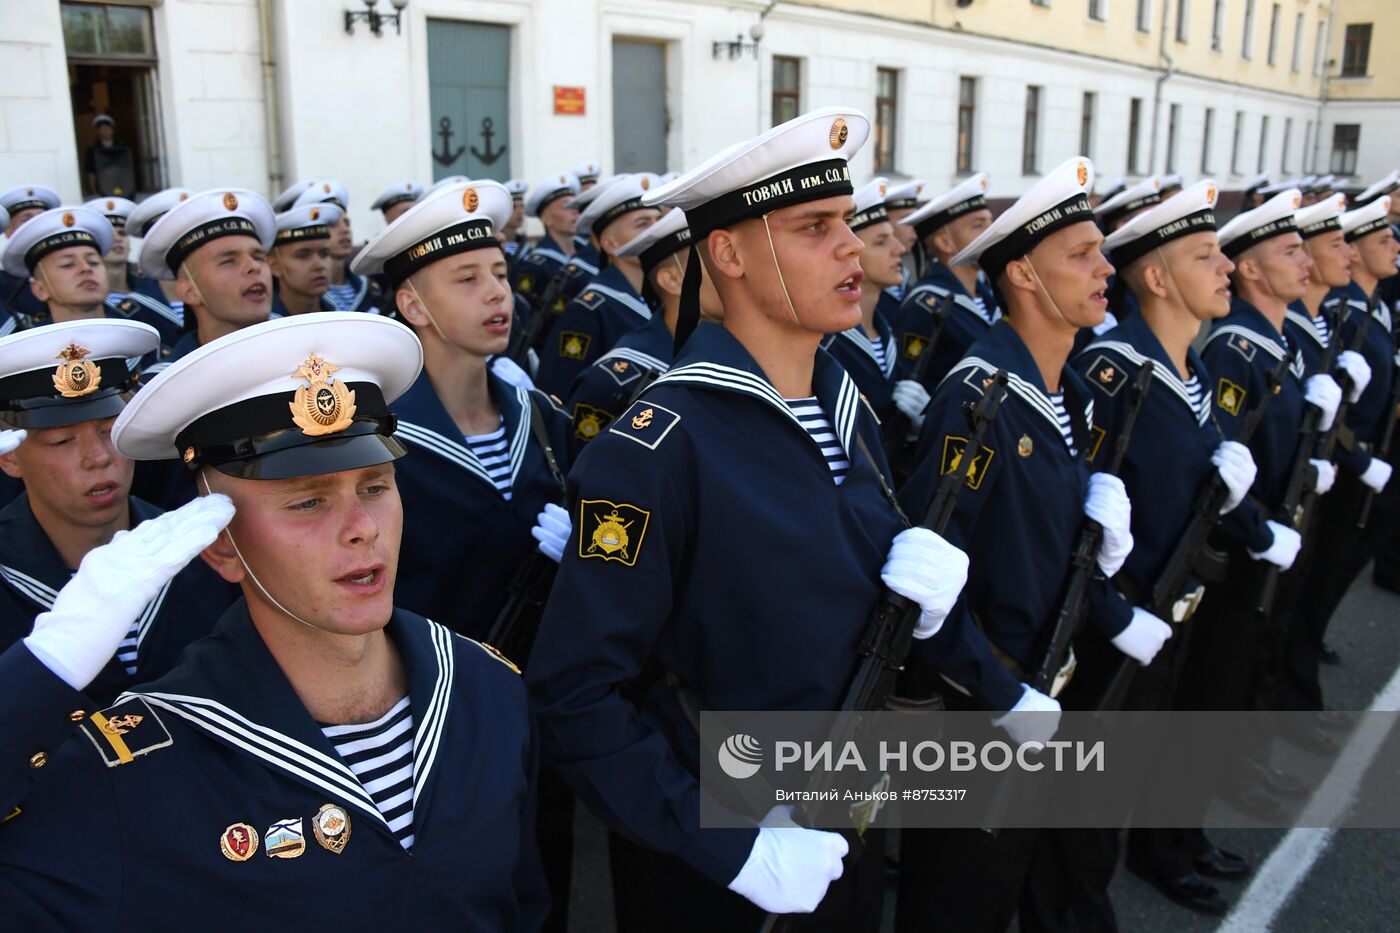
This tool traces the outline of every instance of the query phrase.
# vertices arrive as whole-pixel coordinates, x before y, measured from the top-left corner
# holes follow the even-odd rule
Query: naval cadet
[[[1027,681],[1048,662],[1058,687],[1074,669],[1069,659],[1042,660],[1080,531],[1088,517],[1104,529],[1088,591],[1087,625],[1120,651],[1148,664],[1170,633],[1170,626],[1142,608],[1131,606],[1109,583],[1132,550],[1131,507],[1120,478],[1089,471],[1086,460],[1093,447],[1093,399],[1068,360],[1076,334],[1103,321],[1106,282],[1113,269],[1100,250],[1103,238],[1087,200],[1094,168],[1087,158],[1076,157],[1052,169],[950,261],[952,267],[976,261],[1006,300],[1006,315],[972,346],[935,392],[926,414],[914,471],[899,494],[908,514],[924,514],[942,477],[970,455],[974,463],[947,530],[948,541],[967,551],[972,562],[967,587],[942,629],[916,657],[915,697],[937,689],[949,710],[990,710],[1015,742],[1047,741],[1058,728],[1060,703]],[[904,830],[896,929],[1002,930],[1010,925],[1038,842],[1034,829],[1004,828],[994,835],[977,829]],[[999,369],[1009,373],[1008,394],[980,451],[969,450],[964,404],[978,400]]]
[[[580,193],[579,180],[570,172],[561,172],[542,179],[531,189],[525,203],[525,215],[538,218],[544,228],[544,233],[517,267],[512,283],[512,289],[534,302],[544,295],[553,279],[561,272],[576,249],[573,238],[579,214],[571,205],[572,199]]]
[[[905,293],[894,323],[899,358],[897,368],[899,378],[909,378],[924,357],[922,385],[931,393],[974,342],[983,337],[1000,315],[991,285],[975,264],[951,265],[951,260],[988,228],[993,219],[985,197],[988,176],[978,172],[943,194],[928,201],[900,221],[902,228],[915,230],[920,254],[927,257],[920,280]],[[945,320],[937,322],[934,313],[949,294],[954,298]]]
[[[885,206],[896,237],[906,251],[902,261],[903,270],[900,284],[887,289],[897,302],[901,302],[910,286],[923,272],[917,265],[921,256],[916,249],[917,233],[910,227],[903,225],[901,221],[924,203],[920,198],[927,184],[923,179],[913,178],[887,187]]]
[[[103,258],[107,272],[108,292],[105,302],[108,311],[154,326],[161,335],[161,350],[164,355],[178,341],[183,329],[183,313],[171,308],[157,282],[141,274],[138,266],[130,260],[130,237],[126,229],[128,217],[137,206],[134,202],[118,197],[94,199],[83,206],[104,216],[113,228],[112,245]]]
[[[602,267],[602,260],[591,226],[591,219],[586,213],[589,205],[604,193],[609,185],[629,176],[619,175],[595,183],[584,189],[569,202],[568,206],[579,214],[573,238],[575,251],[551,284],[547,296],[540,295],[541,304],[548,300],[550,313],[557,317],[594,277],[598,275]],[[659,179],[652,175],[654,183],[659,183]]]
[[[1241,211],[1250,210],[1261,205],[1265,199],[1261,192],[1270,182],[1271,174],[1266,171],[1257,174],[1247,183],[1241,194]]]
[[[1137,214],[1163,201],[1163,179],[1159,176],[1149,176],[1135,184],[1124,187],[1114,195],[1106,197],[1095,209],[1095,218],[1106,237]],[[1109,307],[1104,323],[1079,335],[1076,341],[1076,354],[1096,337],[1106,332],[1137,311],[1137,299],[1135,293],[1116,278],[1110,280]]]
[[[587,227],[600,246],[602,271],[565,307],[542,350],[537,382],[542,390],[561,397],[566,396],[578,374],[614,346],[623,335],[644,326],[652,317],[652,309],[640,293],[644,278],[639,257],[619,255],[619,249],[661,218],[659,209],[643,205],[643,196],[656,185],[657,176],[648,172],[631,175],[615,176],[593,190],[601,192],[591,200],[578,222]]]
[[[318,203],[289,209],[276,215],[277,230],[272,247],[268,252],[268,261],[275,283],[271,316],[278,317],[314,312],[339,310],[328,297],[333,259],[331,248],[332,231],[343,215],[342,209],[331,203]]]
[[[425,188],[418,182],[411,179],[405,179],[392,183],[371,203],[371,210],[381,211],[386,225],[391,224],[423,196]]]
[[[372,278],[356,275],[350,269],[354,251],[353,234],[348,210],[349,194],[344,184],[334,179],[313,180],[297,197],[291,207],[302,207],[314,204],[330,204],[340,208],[341,216],[331,227],[329,243],[331,255],[330,283],[324,297],[335,310],[376,312],[385,301],[382,286]]]
[[[61,202],[58,194],[51,189],[41,185],[23,185],[0,193],[0,207],[6,211],[8,219],[4,231],[7,237],[13,238],[26,223],[46,211],[59,207]],[[0,270],[0,309],[8,310],[17,320],[34,317],[42,313],[44,303],[33,294],[28,276],[13,274],[6,270]]]
[[[507,257],[508,265],[512,265],[525,254],[527,245],[523,228],[525,199],[529,189],[528,181],[520,178],[514,178],[505,182],[505,187],[512,197],[512,213],[500,233],[503,249]]]
[[[666,373],[673,359],[685,271],[690,263],[691,233],[683,210],[674,208],[661,219],[618,250],[619,257],[637,257],[644,275],[643,294],[658,309],[647,324],[622,336],[614,347],[576,377],[565,406],[571,417],[572,441],[575,451],[609,427],[648,383]],[[723,319],[723,309],[708,273],[702,263],[699,299],[701,321],[716,322]]]
[[[579,196],[585,195],[592,189],[608,180],[603,177],[601,164],[593,161],[587,161],[573,167],[572,173],[579,181]],[[599,248],[587,232],[576,230],[573,237],[575,248],[575,255],[580,257],[593,266],[598,266],[601,255]],[[581,214],[587,203],[574,206]]]
[[[3,269],[8,276],[27,281],[38,304],[37,312],[19,316],[19,328],[31,328],[59,322],[102,318],[108,313],[104,303],[109,290],[103,257],[111,248],[113,237],[112,225],[99,213],[88,208],[70,207],[46,211],[34,217],[8,239],[3,251]]]
[[[148,197],[136,204],[127,217],[124,229],[128,236],[143,241],[158,219],[172,208],[196,193],[188,189],[175,187],[165,189]],[[138,281],[154,283],[163,297],[165,304],[182,319],[182,333],[194,328],[192,317],[186,316],[173,281],[153,279],[141,271],[139,261],[132,264]]]
[[[82,717],[81,733],[48,755],[47,774],[25,795],[23,812],[0,827],[0,897],[20,928],[152,930],[196,912],[258,924],[319,924],[328,906],[306,890],[334,891],[339,927],[367,931],[399,926],[485,931],[538,929],[545,906],[532,834],[532,801],[537,742],[525,691],[512,667],[487,649],[392,604],[402,517],[392,464],[405,450],[394,437],[390,403],[413,382],[421,365],[421,348],[407,327],[375,315],[331,313],[287,318],[231,334],[170,366],[133,398],[113,430],[114,443],[127,457],[177,457],[200,476],[200,488],[230,497],[237,515],[200,556],[244,593],[208,637],[191,646],[171,673],[127,692],[108,710]],[[69,587],[92,585],[82,569]]]
[[[890,498],[877,421],[847,374],[818,345],[824,335],[848,329],[859,321],[859,240],[845,224],[853,211],[847,161],[868,137],[869,120],[851,109],[827,108],[798,117],[720,155],[645,196],[645,203],[682,208],[693,235],[676,338],[683,348],[670,369],[586,447],[570,476],[568,502],[575,522],[526,676],[540,714],[545,755],[611,829],[619,930],[756,929],[764,911],[811,912],[810,929],[865,931],[879,928],[883,834],[869,831],[864,852],[842,873],[846,842],[838,834],[798,828],[778,809],[749,829],[700,827],[696,710],[835,710],[856,666],[855,647],[884,582],[924,607],[916,638],[934,634],[967,569],[961,554],[925,528],[907,530]],[[698,327],[701,261],[707,266],[725,311],[724,325]],[[635,682],[653,660],[666,674]]]

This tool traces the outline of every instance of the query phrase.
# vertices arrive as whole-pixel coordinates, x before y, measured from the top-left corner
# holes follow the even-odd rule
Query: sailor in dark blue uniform
[[[1170,634],[1170,626],[1143,609],[1131,606],[1108,582],[1131,552],[1130,507],[1121,479],[1087,470],[1094,406],[1087,387],[1067,362],[1076,332],[1100,322],[1106,309],[1105,282],[1113,270],[1100,251],[1103,240],[1088,203],[1093,165],[1079,156],[1050,171],[951,261],[952,266],[976,261],[1007,300],[1007,312],[948,374],[928,407],[913,473],[899,494],[908,514],[922,514],[929,507],[940,479],[971,455],[975,462],[946,533],[950,542],[967,551],[972,564],[967,587],[943,628],[917,656],[921,681],[938,689],[951,709],[992,711],[1015,742],[1047,741],[1058,728],[1059,703],[1026,682],[1040,666],[1079,532],[1088,516],[1105,529],[1096,563],[1101,574],[1089,583],[1087,625],[1121,651],[1147,664]],[[1035,830],[1004,828],[993,838],[979,830],[905,830],[902,835],[897,929],[1000,930],[1010,924],[1038,843]],[[964,404],[979,399],[999,369],[1009,373],[1008,394],[980,450],[969,451]],[[1073,668],[1066,662],[1051,687],[1058,688]]]
[[[511,283],[513,290],[534,301],[544,295],[553,279],[559,275],[576,249],[573,239],[578,219],[578,212],[570,206],[572,200],[580,191],[578,179],[570,172],[563,172],[542,178],[530,191],[525,204],[525,215],[539,218],[545,232],[517,267]]]
[[[1119,278],[1138,297],[1141,310],[1095,340],[1073,362],[1094,398],[1091,466],[1103,467],[1131,408],[1129,386],[1143,365],[1152,364],[1153,385],[1143,402],[1119,473],[1132,501],[1133,550],[1113,582],[1135,604],[1150,605],[1153,590],[1191,520],[1204,483],[1217,473],[1229,492],[1220,514],[1231,512],[1247,494],[1257,469],[1246,446],[1223,439],[1215,419],[1211,377],[1192,345],[1203,322],[1223,317],[1230,310],[1229,274],[1235,267],[1219,248],[1214,211],[1219,189],[1208,178],[1121,224],[1104,242]],[[1061,928],[1069,916],[1088,918],[1084,925],[1107,930],[1117,926],[1107,888],[1119,855],[1118,830],[1078,831],[1078,846],[1047,844],[1038,849],[1032,884],[1035,896],[1022,904],[1049,928]],[[1179,902],[1218,912],[1225,904],[1217,889],[1197,872],[1196,853],[1181,845],[1185,833],[1172,829],[1134,828],[1129,835],[1129,866]],[[1205,589],[1200,581],[1192,581],[1172,596],[1174,633],[1148,666],[1137,667],[1120,707],[1132,710],[1172,709],[1193,616]],[[1101,639],[1083,638],[1075,648],[1087,676],[1077,676],[1064,696],[1071,708],[1097,708],[1116,666]],[[1146,774],[1143,798],[1168,792],[1183,775]],[[1232,858],[1241,874],[1249,868],[1240,858],[1216,849],[1216,864]],[[1204,840],[1198,829],[1190,838]]]
[[[603,251],[602,270],[564,310],[542,349],[537,383],[543,391],[562,397],[568,394],[576,375],[612,348],[623,335],[644,326],[652,317],[652,309],[641,294],[643,275],[639,258],[618,256],[619,249],[653,224],[661,215],[656,208],[643,206],[642,199],[648,190],[657,186],[658,177],[650,173],[617,176],[597,188],[601,193],[589,203],[579,222],[589,228]]]
[[[886,188],[885,206],[896,237],[905,250],[901,283],[897,286],[891,286],[888,290],[896,302],[900,302],[913,281],[917,280],[921,271],[914,267],[918,256],[917,245],[918,239],[916,230],[900,222],[925,203],[921,197],[928,184],[921,178],[912,178],[896,183],[890,183]]]
[[[173,207],[196,193],[186,188],[173,187],[161,190],[137,203],[127,216],[124,229],[129,237],[142,241],[160,218]],[[151,277],[141,269],[138,254],[137,261],[132,263],[129,277],[143,289],[153,285],[164,303],[182,319],[182,333],[194,328],[193,319],[185,316],[183,306],[176,291],[174,281],[156,279]]]
[[[586,229],[575,230],[573,238],[575,249],[574,257],[582,260],[586,265],[594,268],[594,275],[601,267],[602,253],[591,232]],[[601,165],[597,162],[590,161],[577,164],[572,170],[579,183],[579,198],[585,197],[591,190],[611,180],[603,178]],[[589,201],[572,205],[582,214]]]
[[[348,211],[349,194],[344,184],[334,179],[313,180],[301,193],[290,207],[296,208],[319,204],[331,204],[341,209],[341,217],[331,226],[329,242],[331,255],[330,282],[324,297],[334,310],[377,312],[386,301],[381,284],[371,278],[357,275],[351,271],[351,260],[354,253],[353,233]]]
[[[504,227],[499,231],[503,250],[506,256],[508,265],[513,268],[515,263],[529,251],[523,229],[525,199],[529,189],[529,183],[521,178],[514,178],[505,182],[505,187],[512,197],[512,212]]]
[[[899,224],[916,231],[920,253],[927,258],[920,279],[906,291],[893,325],[899,350],[897,375],[907,379],[925,355],[929,355],[921,384],[932,393],[946,374],[976,340],[985,335],[1000,314],[989,281],[982,276],[976,265],[952,266],[949,261],[990,225],[993,219],[985,198],[987,176],[979,172],[903,218]],[[940,331],[934,313],[944,298],[950,294],[955,298]],[[939,331],[936,343],[929,347],[935,331]]]
[[[422,353],[411,331],[379,316],[327,314],[280,319],[221,339],[205,356],[174,364],[135,397],[113,432],[118,448],[132,457],[182,455],[205,487],[230,495],[238,515],[201,555],[224,579],[241,582],[244,596],[168,675],[128,692],[106,711],[81,716],[80,734],[47,753],[46,775],[24,796],[22,813],[0,826],[0,898],[13,925],[26,930],[157,929],[199,913],[264,925],[321,923],[329,907],[305,890],[334,891],[341,928],[371,931],[402,925],[484,931],[539,929],[545,906],[532,835],[532,803],[537,741],[525,692],[513,667],[489,650],[392,604],[402,515],[391,462],[403,454],[387,405],[416,378]],[[223,513],[203,523],[216,533],[233,511],[221,495]],[[93,588],[83,568],[70,586]],[[97,879],[74,896],[74,877]],[[80,852],[66,843],[82,832]]]
[[[578,212],[578,219],[572,239],[575,251],[551,284],[548,300],[551,312],[557,318],[567,306],[599,273],[605,265],[591,227],[591,219],[586,210],[613,182],[625,179],[623,174],[585,185],[581,183],[581,192],[569,202],[569,207]],[[539,301],[546,301],[545,296],[541,295]]]
[[[645,385],[667,372],[674,356],[675,333],[679,317],[683,280],[690,258],[691,235],[684,212],[675,207],[659,221],[619,250],[619,256],[639,258],[644,277],[643,293],[651,298],[658,309],[647,324],[623,336],[618,343],[575,379],[565,407],[571,417],[572,441],[575,451],[605,430],[639,393]],[[707,271],[701,266],[700,313],[703,320],[713,322],[721,320],[724,313]]]
[[[1105,197],[1095,209],[1095,219],[1106,236],[1118,229],[1134,216],[1164,200],[1162,177],[1153,175],[1143,179],[1134,185],[1125,186],[1110,196]],[[1076,354],[1089,343],[1137,311],[1137,295],[1116,277],[1110,280],[1109,297],[1110,305],[1104,323],[1079,335],[1076,340]]]
[[[570,477],[569,503],[576,520],[526,676],[541,716],[545,756],[613,830],[615,886],[622,929],[708,930],[757,928],[763,910],[800,913],[818,907],[814,929],[867,930],[878,924],[882,865],[879,833],[829,892],[847,846],[834,834],[796,828],[707,829],[699,826],[698,737],[685,709],[829,710],[835,708],[855,668],[854,646],[880,590],[879,577],[890,551],[927,587],[918,637],[935,632],[966,571],[961,555],[927,529],[906,530],[882,487],[888,483],[877,423],[848,375],[817,346],[823,334],[849,328],[859,319],[859,289],[850,287],[862,245],[844,223],[853,210],[847,160],[869,135],[868,120],[855,112],[831,108],[801,116],[648,194],[647,201],[684,209],[699,249],[688,261],[678,338],[696,324],[702,255],[725,308],[725,324],[696,329],[668,372],[586,448]],[[630,700],[634,680],[653,659],[667,671]],[[913,593],[902,570],[887,567],[890,588]]]
[[[342,209],[331,203],[318,203],[290,209],[276,215],[277,234],[268,255],[269,265],[276,282],[271,316],[275,318],[304,313],[338,310],[329,298],[330,272],[333,262],[330,245],[333,229],[343,215]]]
[[[13,238],[18,230],[27,222],[45,211],[60,207],[61,200],[56,192],[42,185],[23,185],[0,193],[0,207],[8,213],[4,231],[8,237]],[[39,315],[43,309],[43,302],[34,295],[27,275],[14,274],[7,270],[0,270],[0,310],[8,310],[17,320]]]
[[[865,245],[860,257],[862,271],[861,322],[855,328],[823,338],[822,345],[848,372],[879,418],[886,419],[896,407],[908,417],[916,433],[929,397],[926,388],[912,380],[895,381],[897,350],[891,323],[896,304],[887,289],[900,284],[904,249],[895,235],[884,202],[888,181],[881,176],[854,192],[855,213],[849,225]]]
[[[152,326],[161,334],[161,351],[168,351],[178,339],[183,329],[183,313],[170,307],[157,282],[141,274],[136,264],[130,261],[130,237],[127,231],[127,219],[138,206],[133,202],[117,196],[91,200],[83,206],[102,214],[111,224],[113,231],[112,245],[104,257],[109,289],[105,303],[107,310]]]
[[[377,210],[382,213],[386,226],[392,223],[423,196],[424,190],[420,183],[411,179],[403,179],[388,186],[371,204],[371,210]]]

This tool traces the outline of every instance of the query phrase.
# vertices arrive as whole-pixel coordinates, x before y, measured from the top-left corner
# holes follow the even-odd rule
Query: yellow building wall
[[[1327,92],[1329,99],[1348,100],[1383,100],[1400,101],[1400,37],[1400,0],[1338,0],[1329,57],[1336,63],[1332,66]],[[1359,78],[1340,77],[1347,23],[1372,23],[1371,42],[1367,75]]]

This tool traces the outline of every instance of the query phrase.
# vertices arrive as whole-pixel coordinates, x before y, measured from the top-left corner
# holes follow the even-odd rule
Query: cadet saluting
[[[832,892],[847,845],[835,834],[783,826],[781,812],[754,829],[718,830],[700,828],[694,709],[834,709],[856,665],[854,648],[879,591],[882,565],[888,585],[924,605],[920,636],[935,632],[966,571],[962,556],[926,528],[906,531],[883,489],[889,483],[875,419],[846,373],[818,345],[823,336],[859,322],[859,241],[846,224],[853,210],[847,160],[867,138],[870,123],[858,112],[833,108],[807,114],[724,152],[644,199],[685,209],[697,247],[687,265],[678,342],[696,324],[701,260],[708,267],[725,310],[724,326],[695,329],[669,371],[587,447],[571,475],[568,502],[576,518],[527,674],[540,713],[547,758],[614,830],[616,886],[622,928],[696,930],[757,928],[764,911],[819,911],[820,929],[861,930],[878,924],[882,864],[878,836]],[[654,657],[668,674],[645,687],[639,709],[624,691]]]

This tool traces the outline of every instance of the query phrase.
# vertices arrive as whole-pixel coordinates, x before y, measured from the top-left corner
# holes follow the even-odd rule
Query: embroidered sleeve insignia
[[[1246,391],[1241,387],[1228,379],[1222,378],[1219,382],[1217,393],[1217,405],[1224,411],[1233,416],[1238,416],[1242,409]]]
[[[592,339],[590,335],[569,331],[565,331],[560,333],[559,348],[560,356],[567,359],[581,360],[585,358],[588,347]]]
[[[585,442],[590,441],[613,421],[613,415],[599,408],[583,403],[577,403],[574,409],[572,421],[574,437]]]
[[[917,333],[906,333],[902,338],[902,346],[903,356],[907,359],[916,360],[921,356],[927,343],[927,337]]]
[[[661,442],[680,420],[680,415],[662,406],[649,401],[639,399],[611,426],[610,432],[627,438],[654,451]]]
[[[1227,345],[1239,352],[1246,360],[1252,362],[1257,352],[1257,345],[1241,334],[1230,334],[1227,339]]]
[[[949,435],[944,438],[940,475],[946,475],[961,469],[968,442],[968,438]],[[990,448],[983,445],[975,458],[967,477],[967,487],[975,491],[979,488],[996,453]]]
[[[629,567],[635,566],[642,546],[649,521],[650,512],[633,505],[602,500],[585,500],[580,500],[578,548],[580,558],[600,558],[606,561],[617,561]]]
[[[1128,381],[1126,374],[1118,365],[1105,355],[1100,354],[1093,362],[1088,370],[1088,382],[1097,390],[1110,397],[1114,397]]]
[[[161,721],[151,709],[144,698],[132,697],[106,710],[92,714],[81,726],[81,730],[99,752],[108,768],[130,763],[141,756],[173,744],[171,736]]]
[[[581,294],[576,300],[584,307],[589,310],[596,310],[603,303],[605,295],[595,290],[589,289]]]

